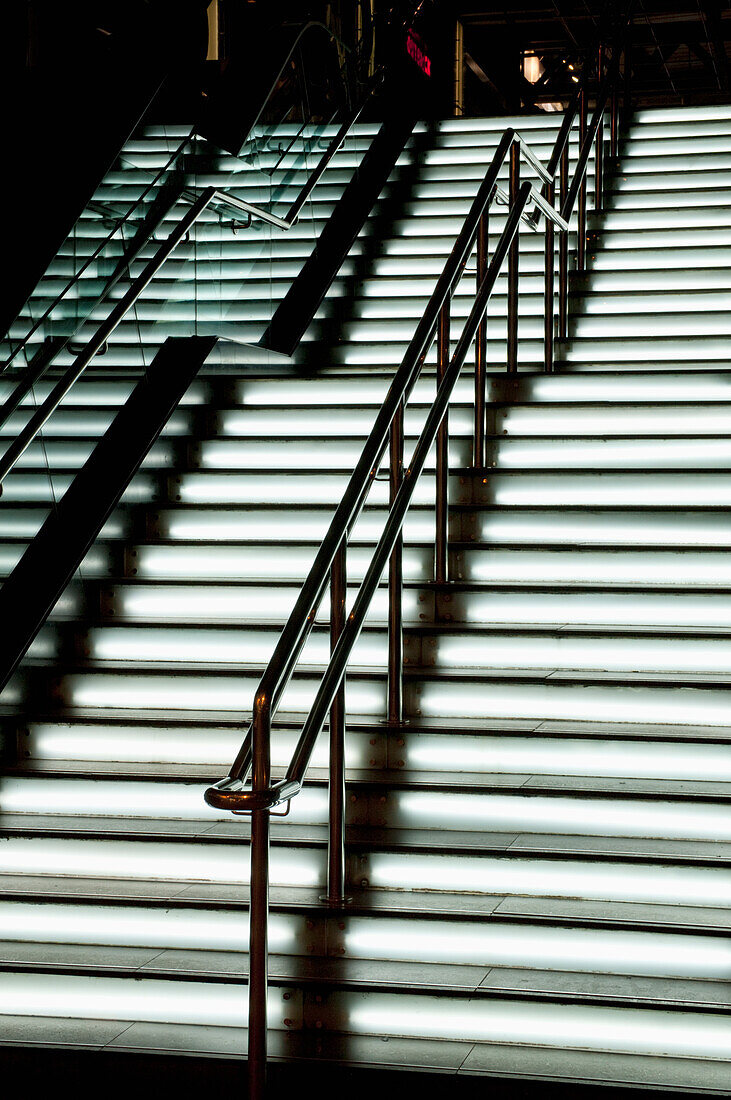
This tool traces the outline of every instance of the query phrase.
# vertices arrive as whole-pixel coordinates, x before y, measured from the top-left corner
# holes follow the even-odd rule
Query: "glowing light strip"
[[[731,1054],[731,1035],[727,1021],[715,1015],[642,1009],[543,1004],[499,1000],[462,1002],[414,996],[371,995],[354,1004],[341,993],[330,1000],[331,1011],[348,1011],[348,1028],[355,1033],[397,1035],[405,1037],[455,1039],[482,1042],[526,1044],[554,1047],[682,1057],[727,1059]]]
[[[5,874],[44,875],[59,878],[144,880],[154,882],[217,883],[245,886],[249,881],[249,860],[242,855],[241,846],[196,843],[153,841],[142,843],[124,840],[88,840],[71,838],[7,837],[0,847],[0,872]],[[272,848],[272,882],[277,885],[315,887],[325,884],[324,852],[308,849],[287,850]],[[242,821],[242,836],[246,827]]]
[[[62,974],[4,973],[0,975],[0,1012],[12,1015],[58,1017],[65,1019],[124,1020],[158,1023],[201,1025],[243,1028],[247,1023],[247,996],[242,986],[187,981],[183,983],[156,979],[91,977]],[[281,990],[271,990],[268,1001],[269,1026],[282,1027]]]
[[[182,909],[150,909],[127,906],[66,905],[50,903],[2,902],[0,906],[0,938],[5,941],[50,943],[93,944],[127,947],[152,947],[166,949],[228,951],[248,952],[249,940],[248,922],[240,912],[216,910]],[[269,943],[273,951],[294,951],[298,939],[304,939],[305,919],[271,913],[269,921]]]
[[[568,862],[535,859],[374,853],[369,858],[368,875],[371,886],[395,890],[426,889],[437,891],[467,891],[481,894],[650,903],[675,905],[724,906],[731,904],[731,879],[724,870],[659,865],[594,863],[576,860]]]
[[[585,635],[581,637],[543,635],[537,638],[527,636],[499,634],[491,635],[450,634],[436,636],[429,654],[438,666],[458,668],[509,668],[576,669],[617,671],[678,671],[699,673],[731,672],[731,642],[700,639],[663,639],[627,638],[615,639]]]
[[[345,930],[344,940],[347,957],[468,965],[547,969],[564,971],[724,980],[731,974],[731,944],[717,937],[680,935],[667,933],[502,924],[498,921],[460,924],[458,934],[452,921],[419,922],[412,919],[377,919],[350,917]]]
[[[500,737],[484,734],[477,738],[452,734],[447,737],[423,734],[408,739],[404,749],[408,766],[417,769],[455,770],[558,776],[594,776],[720,782],[731,780],[731,754],[726,746],[696,744],[686,745],[673,742],[620,742],[595,739],[550,739],[534,734],[530,737]]]

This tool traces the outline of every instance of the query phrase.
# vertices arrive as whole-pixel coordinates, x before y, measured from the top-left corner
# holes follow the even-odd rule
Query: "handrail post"
[[[613,162],[612,167],[613,168],[618,155],[618,88],[619,74],[616,67],[616,56],[615,51],[619,49],[617,40],[615,39],[612,49],[612,59],[611,64],[614,70],[614,76],[612,85],[611,102],[610,127],[610,156]]]
[[[248,1066],[249,1100],[264,1100],[266,1085],[267,1057],[268,930],[269,856],[270,810],[265,808],[251,813],[251,845],[249,967]],[[256,698],[253,731],[252,790],[263,791],[269,788],[271,777],[270,752],[271,713],[269,701],[260,696]]]
[[[587,195],[587,181],[585,172],[582,178],[578,196],[577,255],[577,270],[582,273],[585,269],[586,247],[586,217]],[[579,124],[579,148],[583,146],[587,130],[587,95],[585,84],[580,95]]]
[[[345,678],[344,676],[330,709],[329,800],[328,866],[327,893],[323,899],[330,906],[340,906],[346,901],[345,888]],[[330,599],[330,647],[333,652],[345,626],[347,587],[346,562],[347,544],[344,538],[331,566]]]
[[[559,339],[566,340],[568,333],[568,267],[569,245],[569,232],[561,233],[559,241]],[[561,155],[560,170],[560,191],[562,208],[568,194],[569,188],[569,151],[568,142]]]
[[[507,329],[507,372],[512,373],[517,372],[518,350],[518,292],[520,245],[518,232],[510,247],[508,258],[508,306]],[[520,149],[518,141],[513,141],[510,152],[509,185],[509,197],[511,210],[517,201],[520,184]]]
[[[486,410],[486,368],[487,346],[487,312],[478,326],[475,343],[475,377],[473,467],[478,468],[484,467],[486,460],[485,446]],[[480,219],[477,237],[476,284],[478,290],[485,276],[488,264],[489,238],[489,204]]]
[[[388,620],[388,724],[398,726],[403,722],[403,632],[402,609],[403,574],[403,537],[400,533],[389,559]],[[389,448],[390,460],[390,505],[394,502],[402,481],[403,473],[404,429],[404,405],[402,400],[391,423]]]
[[[448,487],[449,465],[448,451],[449,443],[448,412],[447,408],[438,430],[436,442],[436,493],[435,580],[436,584],[445,584],[448,578]],[[441,383],[450,362],[450,325],[451,301],[448,297],[441,310],[439,316],[437,338],[437,389]]]
[[[596,132],[595,143],[595,195],[594,208],[595,212],[601,212],[603,208],[604,170],[604,118],[603,113]],[[599,89],[601,85],[604,53],[602,45],[600,43],[598,54],[597,101],[599,97]]]
[[[553,371],[554,348],[554,264],[555,260],[554,225],[551,219],[547,217],[545,221],[545,235],[544,250],[545,260],[544,283],[544,372],[549,373]],[[555,182],[551,181],[546,187],[546,199],[550,205],[554,206],[555,194]]]

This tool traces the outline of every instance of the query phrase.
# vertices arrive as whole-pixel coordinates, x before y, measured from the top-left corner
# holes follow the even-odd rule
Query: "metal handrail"
[[[496,195],[498,173],[515,145],[543,182],[553,186],[553,179],[519,133],[509,127],[504,133],[447,262],[387,394],[348,485],[314,561],[298,599],[256,691],[253,722],[227,777],[206,790],[206,800],[212,805],[237,812],[249,812],[266,802],[262,792],[242,789],[252,765],[252,743],[257,722],[274,712],[297,662],[297,658],[314,623],[314,613],[324,593],[335,554],[359,514],[386,447],[391,424],[401,403],[408,397],[436,333],[439,314],[451,296],[477,238],[479,222]],[[517,218],[524,218],[526,207],[532,203],[556,228],[565,233],[587,168],[591,144],[587,138],[582,145],[570,191],[559,213],[532,184]],[[287,778],[270,786],[270,807],[291,798],[291,783],[301,783],[299,763],[288,770]],[[571,126],[562,125],[548,166],[557,165],[566,149]],[[614,66],[599,97],[590,132],[595,135],[599,116],[603,114],[614,74]],[[307,723],[292,759],[301,760]],[[580,92],[570,110],[570,118],[575,122]]]
[[[517,371],[518,228],[531,202],[535,208],[529,220],[535,230],[540,214],[546,218],[546,370],[552,367],[554,304],[554,230],[561,232],[560,269],[560,301],[566,303],[568,224],[578,197],[580,237],[585,232],[587,166],[592,141],[600,135],[604,112],[616,79],[619,59],[615,57],[599,95],[591,126],[586,130],[586,89],[579,91],[562,125],[547,169],[512,127],[504,133],[376,419],[308,575],[255,693],[252,721],[228,776],[206,789],[205,801],[216,808],[251,815],[249,1030],[248,1049],[250,1096],[259,1100],[265,1089],[267,1032],[269,830],[271,809],[299,793],[318,737],[330,709],[330,802],[327,904],[345,905],[344,844],[344,680],[348,662],[385,568],[389,564],[389,723],[401,722],[402,678],[402,529],[411,500],[431,447],[437,441],[437,474],[435,579],[439,583],[447,580],[448,403],[472,342],[476,338],[474,467],[483,465],[487,304],[504,263],[508,257],[508,370]],[[284,779],[271,780],[271,723],[310,632],[329,579],[331,586],[331,657],[301,731]],[[391,440],[391,502],[385,525],[346,621],[344,616],[346,543]],[[435,337],[438,345],[437,393],[407,469],[403,470],[403,411]],[[477,292],[454,353],[450,358],[450,301],[476,243],[477,247]],[[487,253],[489,209],[498,192],[498,174],[510,157],[510,206],[505,224],[489,263]],[[580,152],[571,187],[568,182],[568,138],[578,113],[581,122]],[[534,170],[543,186],[543,194],[531,182],[520,183],[520,157]],[[556,170],[560,164],[563,200],[560,212],[554,206]],[[603,183],[597,163],[597,185]]]
[[[511,127],[504,133],[450,255],[384,401],[345,492],[278,643],[256,691],[252,723],[228,776],[205,791],[208,804],[235,812],[249,812],[284,802],[300,790],[308,760],[331,700],[322,705],[329,690],[321,688],[299,740],[285,779],[271,785],[266,791],[243,788],[252,765],[253,743],[262,722],[268,723],[292,675],[300,652],[314,624],[315,611],[324,593],[333,561],[348,531],[357,520],[384,453],[392,423],[401,404],[407,400],[435,336],[439,316],[461,278],[478,233],[480,221],[495,197],[498,175],[514,145],[524,154],[527,142]],[[506,229],[518,224],[530,202],[534,202],[545,216],[564,233],[569,229],[566,219],[548,204],[531,183],[522,184],[518,206],[512,206],[501,240],[505,255],[517,231],[513,228],[505,245]],[[537,168],[543,181],[546,169],[532,152],[526,160]],[[504,259],[502,252],[499,266],[492,262],[487,272],[494,276],[488,297]],[[347,632],[356,612],[355,606],[348,619]],[[322,715],[319,726],[312,715]],[[385,565],[384,557],[377,578]],[[340,668],[342,649],[337,659]]]

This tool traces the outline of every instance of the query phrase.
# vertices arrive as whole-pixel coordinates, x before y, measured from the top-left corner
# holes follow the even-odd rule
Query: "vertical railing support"
[[[554,235],[554,224],[550,218],[545,218],[545,233],[544,252],[545,260],[544,283],[544,371],[548,373],[553,371],[554,351],[554,266],[555,258]],[[553,207],[555,199],[555,184],[552,180],[545,188],[545,197]]]
[[[448,580],[448,521],[449,431],[447,410],[440,425],[436,440],[436,508],[435,567],[435,583],[442,584]],[[439,314],[437,337],[437,389],[441,383],[450,361],[450,322],[451,302],[448,298]]]
[[[254,810],[251,815],[249,973],[248,1057],[249,1094],[250,1100],[264,1100],[266,1085],[267,1055],[268,932],[269,854],[270,809]],[[252,743],[252,791],[263,791],[269,788],[271,779],[270,748],[271,711],[268,701],[256,699]]]
[[[587,197],[587,174],[585,173],[582,178],[578,196],[577,231],[577,270],[582,273],[585,269],[586,253],[586,219]],[[587,93],[585,85],[580,94],[579,119],[579,148],[582,149],[587,131]]]
[[[396,726],[401,724],[403,717],[403,631],[402,608],[403,572],[403,537],[400,533],[389,559],[388,628],[388,724]],[[404,424],[404,406],[401,402],[391,424],[389,452],[390,456],[390,503],[393,504],[403,476]]]
[[[566,340],[568,335],[568,268],[569,246],[569,234],[565,232],[560,235],[559,242],[559,336],[560,340]],[[569,154],[568,142],[562,153],[560,163],[560,202],[562,208],[568,194],[569,186]]]
[[[330,712],[329,745],[329,813],[327,893],[323,900],[332,907],[344,904],[347,899],[345,893],[345,680],[343,679],[333,701]],[[344,538],[331,565],[330,594],[330,647],[333,652],[345,626],[347,587],[346,562],[347,544]]]
[[[604,174],[604,116],[602,115],[596,132],[595,145],[595,193],[594,210],[599,213],[603,208]],[[601,87],[604,62],[604,51],[601,44],[598,51],[597,70],[597,98]]]
[[[610,127],[610,155],[612,162],[612,171],[616,166],[615,162],[618,156],[618,126],[619,122],[618,113],[618,83],[619,75],[615,67],[614,77],[611,96]],[[612,50],[612,66],[616,66],[616,57],[615,52],[618,48],[618,44],[615,40]]]
[[[510,374],[518,371],[518,317],[519,299],[518,290],[520,250],[519,233],[516,233],[510,248],[508,258],[508,307],[507,330],[507,369]],[[510,152],[509,185],[510,208],[513,208],[517,201],[520,184],[520,147],[518,142],[514,140]]]
[[[486,413],[486,369],[487,347],[487,310],[478,327],[475,342],[475,380],[473,458],[473,468],[483,468],[486,462],[485,443]],[[477,236],[476,285],[478,290],[486,274],[488,263],[489,229],[489,203],[480,219]]]

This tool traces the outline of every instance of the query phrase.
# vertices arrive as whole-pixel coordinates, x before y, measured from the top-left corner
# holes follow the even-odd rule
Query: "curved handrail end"
[[[301,790],[302,784],[294,780],[283,779],[262,790],[255,791],[245,786],[243,780],[228,776],[206,789],[204,796],[205,802],[214,808],[236,813],[249,813],[259,810],[270,809],[291,799]]]

